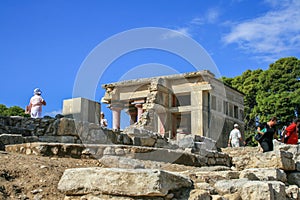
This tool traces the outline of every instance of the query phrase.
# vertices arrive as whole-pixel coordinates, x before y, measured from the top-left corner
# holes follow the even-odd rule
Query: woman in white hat
[[[46,105],[46,101],[42,98],[41,93],[42,93],[40,89],[39,88],[35,88],[37,89],[34,89],[34,95],[35,96],[31,97],[29,105],[27,111],[28,113],[30,110],[30,114],[32,118],[42,118],[42,108],[43,104],[44,106]]]

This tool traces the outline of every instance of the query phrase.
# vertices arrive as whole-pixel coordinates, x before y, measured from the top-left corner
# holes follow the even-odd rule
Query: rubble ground
[[[65,169],[70,168],[95,167],[100,165],[97,160],[89,159],[60,158],[52,157],[46,157],[31,155],[26,155],[1,151],[0,152],[0,200],[12,200],[19,199],[23,200],[28,199],[47,199],[51,200],[56,199],[64,199],[64,194],[58,191],[57,186],[60,179]]]
[[[71,168],[100,167],[104,167],[97,159],[78,159],[72,158],[50,157],[20,154],[11,152],[0,151],[0,200],[12,200],[19,199],[23,200],[38,199],[48,200],[59,199],[64,199],[65,195],[57,189],[58,183],[65,170]],[[173,164],[159,163],[160,168],[169,171],[177,172],[196,169],[194,168],[196,167]],[[143,161],[147,166],[148,161]]]

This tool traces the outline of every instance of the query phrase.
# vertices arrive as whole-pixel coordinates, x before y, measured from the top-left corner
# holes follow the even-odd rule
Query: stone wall
[[[73,119],[65,118],[46,118],[36,119],[20,117],[0,117],[0,149],[4,150],[4,145],[25,143],[32,142],[45,142],[68,143],[72,143],[79,144],[83,143],[88,144],[92,143],[101,144],[133,144],[132,140],[125,135],[119,132],[114,132],[111,130],[102,128],[98,125],[93,123],[77,121]]]
[[[35,119],[19,117],[0,117],[0,138],[1,148],[11,152],[16,152],[26,154],[33,154],[45,156],[74,157],[72,158],[99,158],[109,155],[144,160],[149,160],[170,163],[184,164],[192,166],[221,165],[229,166],[231,163],[229,156],[215,150],[215,141],[199,136],[187,135],[177,141],[169,141],[157,133],[144,129],[140,129],[129,127],[122,132],[118,131],[116,132],[109,129],[103,128],[96,124],[92,123],[78,121],[68,118],[61,118],[57,119],[51,118]]]
[[[87,159],[98,158],[101,167],[70,169],[65,171],[58,185],[58,189],[65,194],[65,200],[100,199],[110,199],[129,200],[146,199],[159,200],[182,199],[187,200],[226,199],[257,200],[262,199],[279,200],[283,199],[292,200],[300,200],[300,150],[299,145],[285,145],[275,141],[274,151],[262,153],[258,147],[223,148],[221,153],[210,147],[214,145],[213,141],[206,142],[203,138],[184,137],[175,143],[171,143],[153,132],[137,129],[127,129],[122,132],[114,132],[110,130],[100,128],[97,124],[78,122],[69,118],[53,119],[35,119],[15,117],[0,117],[0,140],[5,147],[6,151],[45,156],[83,158]]]

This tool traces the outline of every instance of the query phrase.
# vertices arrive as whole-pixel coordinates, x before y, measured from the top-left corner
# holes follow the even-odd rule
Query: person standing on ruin
[[[259,124],[257,128],[257,132],[262,135],[262,138],[259,143],[264,152],[272,151],[273,149],[273,140],[274,138],[277,139],[277,136],[275,126],[277,123],[277,119],[276,117],[272,117],[267,123],[263,123]],[[265,131],[262,130],[266,129],[265,130]]]
[[[300,125],[300,119],[298,118],[296,118],[285,130],[283,133],[282,142],[286,143],[287,144],[297,144],[298,142],[298,128]]]
[[[100,126],[103,127],[107,127],[108,123],[106,118],[105,120],[105,116],[103,112],[101,112],[100,117]]]
[[[231,131],[229,136],[228,147],[238,147],[240,146],[240,142],[245,144],[246,143],[242,141],[244,140],[242,139],[240,130],[237,128],[239,127],[238,124],[234,124],[234,129]]]
[[[41,93],[42,93],[40,89],[39,88],[35,88],[37,89],[34,89],[34,95],[35,96],[31,97],[30,102],[26,109],[26,110],[29,114],[30,112],[31,118],[42,118],[42,108],[43,104],[44,106],[46,105],[46,101],[42,98]]]

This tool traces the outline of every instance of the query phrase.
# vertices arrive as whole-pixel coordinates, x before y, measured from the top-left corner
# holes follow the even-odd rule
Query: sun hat
[[[38,94],[39,95],[42,93],[40,89],[39,88],[35,88],[37,89],[34,89],[34,95]]]

